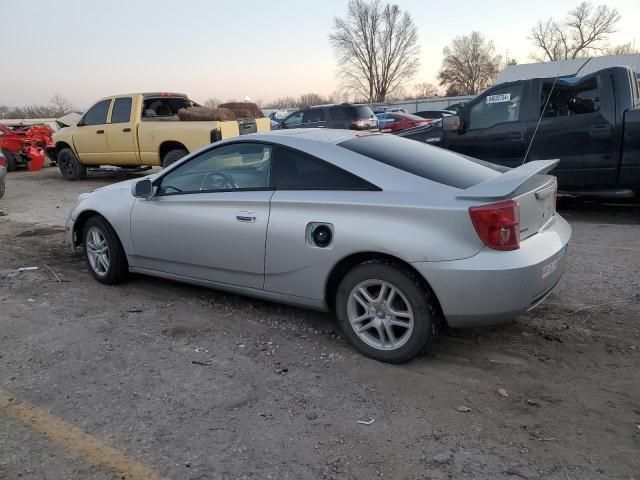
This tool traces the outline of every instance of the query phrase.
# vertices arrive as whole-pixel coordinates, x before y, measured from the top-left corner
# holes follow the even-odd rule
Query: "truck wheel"
[[[65,148],[60,151],[58,155],[58,166],[60,171],[65,179],[72,181],[80,180],[86,178],[87,172],[86,166],[80,163],[73,152],[70,148]]]
[[[14,156],[14,155],[9,152],[5,151],[1,152],[3,153],[7,161],[7,165],[6,167],[8,172],[11,172],[15,170],[16,166],[16,160]]]
[[[165,156],[162,163],[163,168],[166,168],[188,154],[188,151],[184,149],[176,149],[168,152]]]

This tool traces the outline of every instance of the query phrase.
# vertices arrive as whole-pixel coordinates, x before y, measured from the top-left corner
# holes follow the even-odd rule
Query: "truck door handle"
[[[524,141],[524,133],[521,131],[513,131],[508,133],[508,139],[509,141],[518,142]]]
[[[593,125],[589,128],[589,132],[590,136],[597,137],[606,137],[610,135],[611,135],[611,126],[607,124],[600,124],[598,125]]]
[[[125,132],[131,132],[131,128],[126,127],[128,128],[123,128],[122,131]]]
[[[255,212],[243,211],[241,211],[236,213],[236,220],[240,222],[247,223],[255,223],[257,217]]]
[[[98,130],[97,129],[96,134],[104,134],[105,131],[102,129]]]

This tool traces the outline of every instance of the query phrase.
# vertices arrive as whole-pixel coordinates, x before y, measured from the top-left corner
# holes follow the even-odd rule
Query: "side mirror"
[[[80,121],[76,124],[77,127],[81,127],[85,126],[85,124],[82,120]]]
[[[137,198],[143,198],[148,199],[152,197],[154,193],[154,187],[152,181],[148,179],[144,179],[137,182],[132,185],[132,195]]]
[[[461,120],[460,116],[456,115],[451,116],[447,116],[442,118],[442,126],[443,130],[448,131],[461,131]]]

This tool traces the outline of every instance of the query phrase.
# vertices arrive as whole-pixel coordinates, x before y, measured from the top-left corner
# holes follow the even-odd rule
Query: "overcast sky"
[[[234,2],[210,0],[111,0],[104,2],[89,0],[2,0],[1,11],[0,43],[3,47],[0,80],[0,104],[17,105],[48,102],[55,92],[64,95],[79,108],[88,107],[101,96],[138,91],[174,91],[188,93],[194,100],[243,98],[247,95],[267,101],[277,97],[312,92],[328,94],[337,89],[336,66],[328,40],[333,17],[345,15],[346,0],[303,1],[299,0],[247,0]],[[408,87],[423,81],[434,82],[441,60],[442,50],[455,36],[477,30],[493,40],[499,53],[515,58],[521,63],[528,63],[531,46],[526,36],[538,18],[562,17],[579,2],[552,0],[456,0],[452,1],[396,0],[400,7],[412,15],[418,28],[422,67]],[[622,15],[618,33],[612,39],[612,44],[633,42],[640,47],[640,0],[609,0],[605,4],[618,8]]]

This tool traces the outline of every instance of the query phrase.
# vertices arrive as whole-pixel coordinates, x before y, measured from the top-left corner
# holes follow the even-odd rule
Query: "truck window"
[[[82,120],[84,125],[95,125],[106,124],[107,119],[107,115],[111,101],[112,100],[108,99],[97,103],[86,112]]]
[[[563,81],[557,81],[555,87],[551,81],[542,83],[540,103],[540,111],[544,118],[568,116],[586,114],[600,111],[600,98],[597,78],[591,78],[577,83],[571,83]]]
[[[515,122],[519,120],[521,102],[522,100],[522,85],[516,85],[495,90],[481,99],[474,105],[470,109],[468,130],[475,129],[482,129],[490,127],[500,123],[511,122]]]
[[[143,103],[142,116],[143,119],[152,120],[157,120],[163,118],[166,120],[171,120],[173,116],[177,115],[178,110],[182,108],[187,108],[193,105],[191,101],[183,97],[163,97],[159,98],[146,98]]]
[[[127,97],[125,98],[117,98],[115,99],[111,117],[111,123],[126,123],[130,122],[132,101],[132,97]]]

